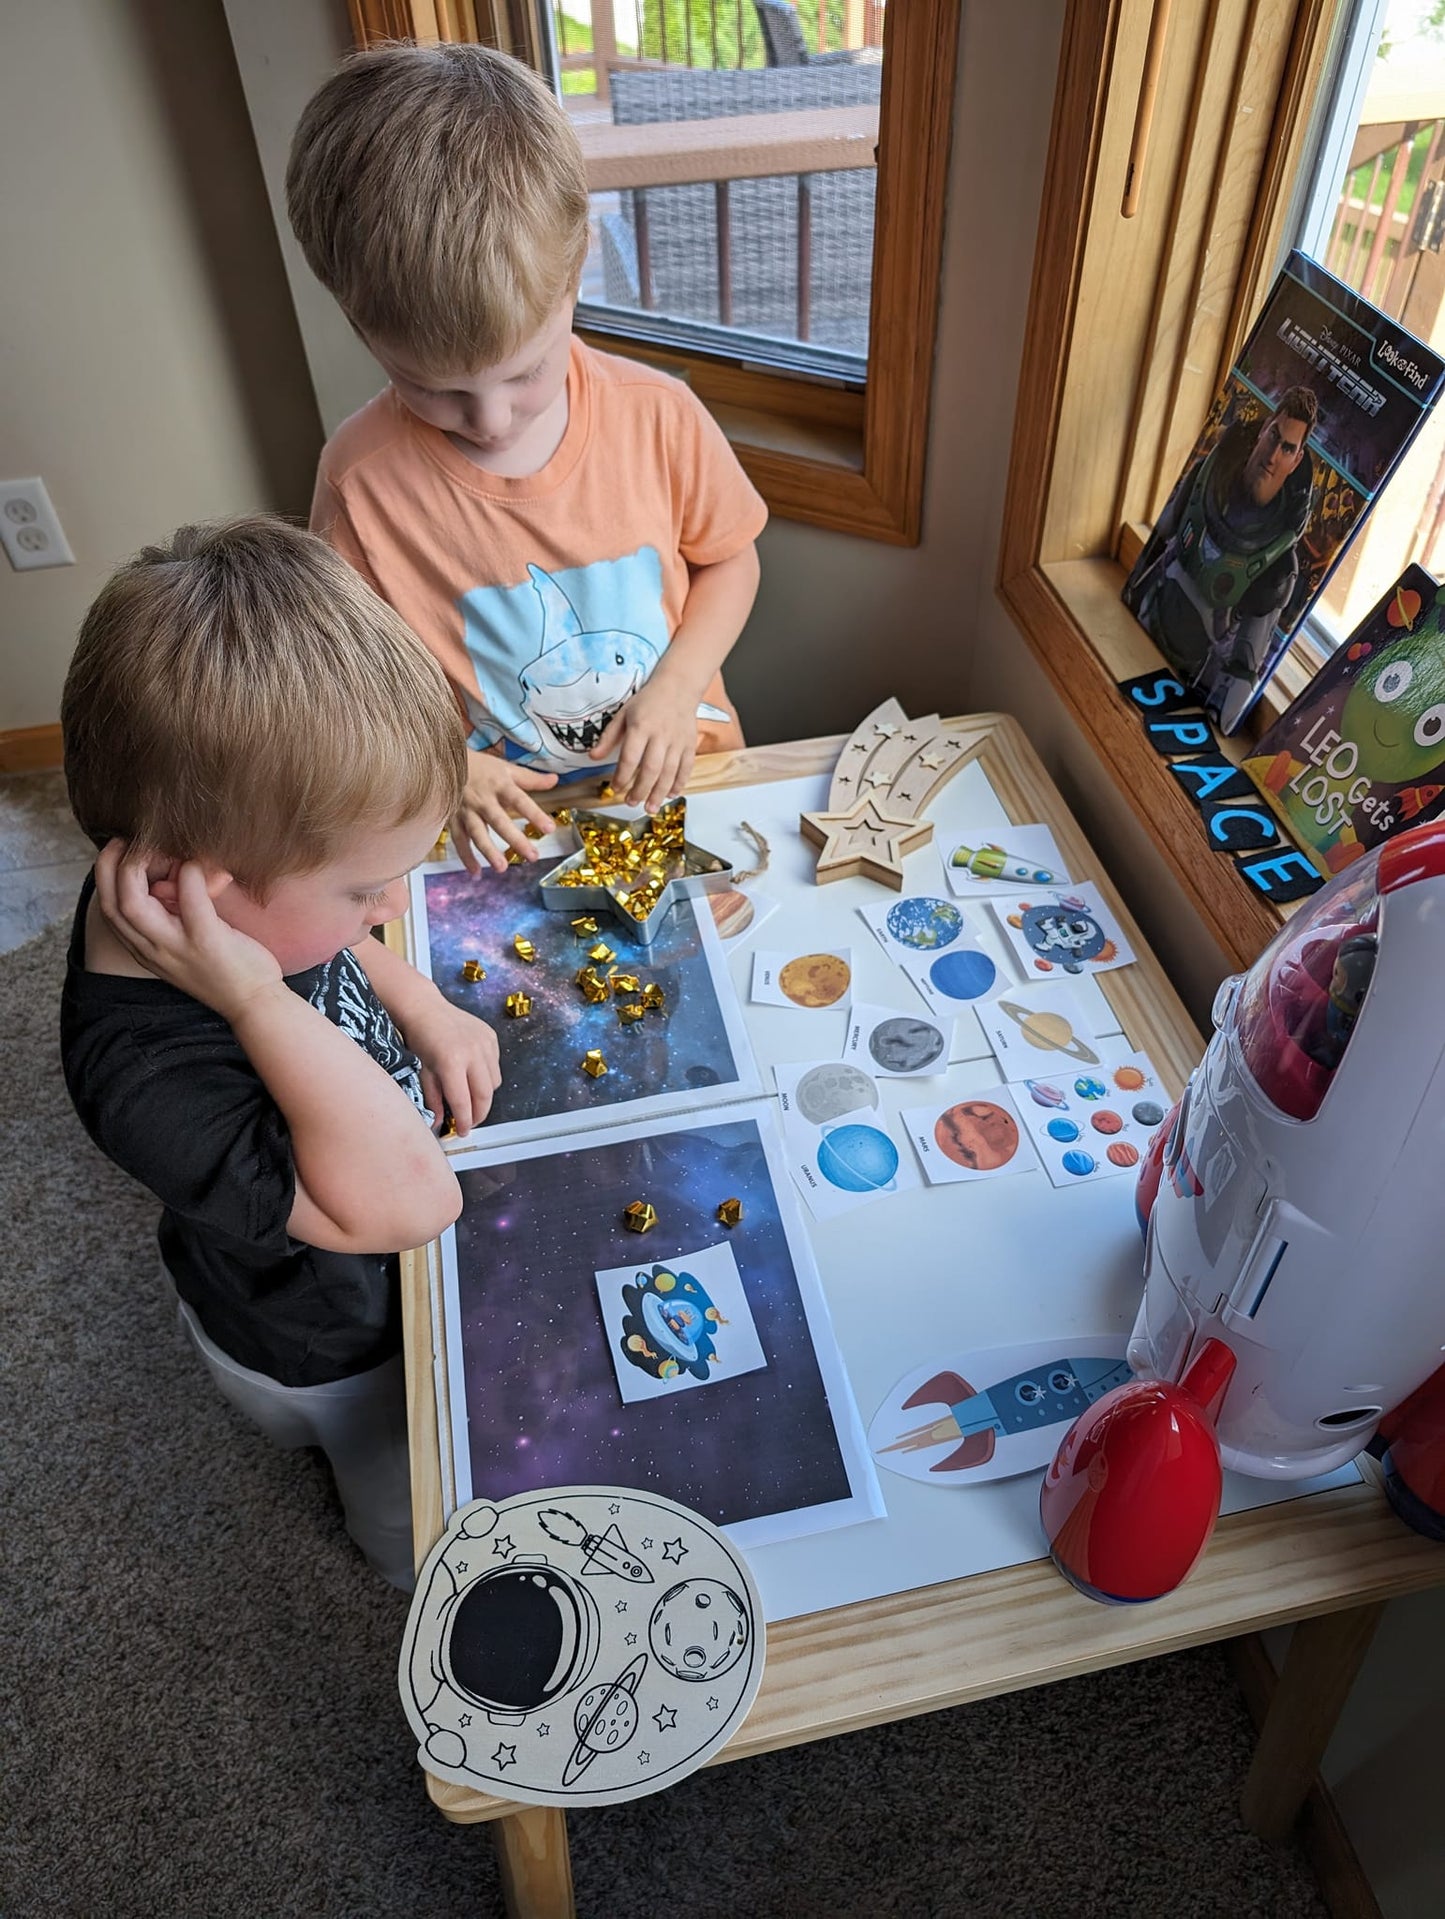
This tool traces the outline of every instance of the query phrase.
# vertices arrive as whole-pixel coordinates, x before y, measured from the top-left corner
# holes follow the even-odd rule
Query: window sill
[[[1111,558],[1091,557],[1038,565],[1000,580],[999,595],[1050,677],[1063,702],[1107,768],[1213,936],[1238,970],[1249,966],[1282,925],[1284,915],[1252,892],[1227,856],[1210,851],[1203,838],[1199,814],[1144,736],[1137,717],[1119,693],[1116,682],[1163,666],[1162,657],[1119,598],[1126,570]],[[1225,754],[1236,760],[1248,743],[1247,735],[1221,742]]]

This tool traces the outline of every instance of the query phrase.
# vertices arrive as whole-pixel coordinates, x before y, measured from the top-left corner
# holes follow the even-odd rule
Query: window
[[[678,371],[718,417],[750,475],[777,514],[897,543],[916,543],[919,527],[958,19],[954,0],[673,0],[481,0],[349,0],[357,38],[484,39],[549,72],[578,130],[593,189],[593,234],[577,321],[586,338]]]
[[[1239,967],[1248,966],[1280,926],[1277,912],[1253,895],[1228,861],[1207,854],[1194,809],[1144,740],[1115,683],[1162,664],[1151,643],[1117,597],[1127,567],[1180,471],[1217,388],[1298,225],[1332,128],[1322,108],[1345,69],[1360,9],[1323,0],[1255,0],[1253,7],[1172,7],[1147,0],[1068,0],[1000,552],[999,593],[1075,719],[1140,815],[1202,918]],[[1309,669],[1309,658],[1276,676],[1278,696],[1290,698]],[[1152,116],[1139,110],[1148,72],[1156,78]]]

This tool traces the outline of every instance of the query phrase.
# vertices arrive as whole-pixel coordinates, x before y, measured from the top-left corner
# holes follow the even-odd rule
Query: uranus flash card
[[[1027,978],[1100,973],[1131,964],[1135,957],[1094,884],[1080,884],[1060,893],[1044,893],[1019,899],[1017,903],[994,900],[991,907]]]
[[[904,1077],[937,1074],[947,1071],[953,1034],[953,1021],[938,1021],[915,1014],[901,1014],[889,1008],[855,1003],[850,1012],[842,1058],[869,1073],[884,1077]]]
[[[1006,1081],[1016,1081],[1071,1065],[1097,1067],[1101,1057],[1091,1024],[1078,995],[1067,984],[1038,983],[1012,988],[974,1007],[974,1015]]]
[[[595,1276],[611,1356],[624,1404],[651,1399],[758,1370],[767,1364],[750,1311],[732,1247],[720,1243],[661,1262],[641,1261],[600,1271]]]
[[[825,1008],[846,1004],[853,978],[851,948],[794,953],[758,950],[754,953],[750,995],[753,1003],[810,1009]]]
[[[937,1185],[989,1179],[1012,1173],[1038,1170],[1038,1159],[1026,1133],[1022,1128],[1009,1090],[1001,1086],[961,1100],[906,1110],[902,1116],[929,1183]]]
[[[1071,877],[1051,830],[1041,825],[1011,826],[1001,833],[993,829],[964,830],[942,853],[949,886],[958,897],[981,899],[996,895],[1011,896],[1023,890],[1068,886]]]
[[[879,1110],[880,1096],[876,1080],[859,1066],[835,1061],[780,1064],[775,1069],[790,1172],[816,1218],[827,1218],[888,1194],[919,1187],[919,1178]]]

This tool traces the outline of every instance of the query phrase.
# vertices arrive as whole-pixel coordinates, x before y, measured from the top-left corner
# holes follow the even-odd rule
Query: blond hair
[[[432,377],[468,375],[512,357],[577,288],[587,247],[588,193],[580,147],[566,115],[538,75],[507,55],[474,44],[388,45],[355,55],[324,83],[305,108],[293,139],[286,180],[288,215],[308,263],[364,337],[380,346],[401,349]]]
[[[65,769],[72,811],[97,847],[116,835],[174,858],[209,858],[260,897],[276,879],[328,865],[356,833],[450,814],[466,780],[464,731],[457,703],[438,665],[395,613],[322,541],[279,520],[259,517],[181,528],[168,543],[148,547],[113,575],[86,615],[61,699]]]

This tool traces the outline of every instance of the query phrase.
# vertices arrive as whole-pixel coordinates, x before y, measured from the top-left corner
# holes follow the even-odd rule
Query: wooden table
[[[1180,1591],[1150,1605],[1111,1607],[1089,1603],[1044,1560],[770,1625],[763,1687],[742,1729],[712,1763],[721,1763],[1291,1622],[1296,1627],[1243,1790],[1244,1822],[1262,1837],[1283,1838],[1296,1818],[1386,1599],[1445,1583],[1445,1553],[1398,1522],[1373,1479],[1282,1506],[1261,1507],[1221,1520],[1200,1566]],[[1098,884],[1138,956],[1138,963],[1098,979],[1132,1045],[1147,1050],[1175,1093],[1200,1055],[1201,1038],[1016,722],[1004,715],[979,715],[949,723],[981,735],[980,763],[1012,820],[1049,824],[1074,874]],[[564,1811],[514,1804],[428,1775],[428,1792],[445,1817],[458,1823],[493,1822],[508,1911],[516,1919],[565,1919],[574,1909]],[[432,1364],[429,1255],[405,1255],[403,1277],[417,1564],[443,1531],[443,1514]],[[694,791],[829,772],[844,741],[828,737],[700,760]],[[588,792],[569,786],[566,804]]]

